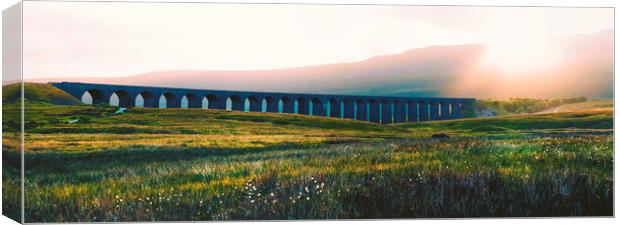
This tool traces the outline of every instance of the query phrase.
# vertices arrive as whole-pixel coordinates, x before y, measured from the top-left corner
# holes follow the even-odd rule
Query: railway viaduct
[[[110,104],[113,97],[118,98],[117,106],[124,107],[136,106],[158,108],[201,108],[259,112],[291,113],[307,115],[352,119],[386,124],[391,123],[412,122],[455,119],[462,118],[462,111],[470,107],[476,99],[470,98],[441,98],[365,96],[318,94],[286,93],[213,90],[160,87],[136,86],[69,82],[51,83],[51,84],[79,99],[88,94],[92,100],[91,104]]]

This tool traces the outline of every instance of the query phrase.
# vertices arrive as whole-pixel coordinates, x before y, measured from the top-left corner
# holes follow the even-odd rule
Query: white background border
[[[299,3],[322,4],[383,4],[406,5],[468,5],[491,6],[554,6],[577,7],[613,7],[620,6],[620,1],[606,0],[500,0],[502,1],[494,0],[209,0],[145,0],[151,2],[215,2],[238,3]],[[564,225],[579,224],[607,224],[618,223],[617,218],[581,218],[533,219],[523,219],[519,218],[511,219],[434,219],[427,220],[421,219],[378,220],[350,221],[302,221],[280,222],[259,222],[262,224],[283,224],[287,223],[304,224],[379,224],[385,225],[404,224],[452,224],[454,223],[472,225],[473,224],[493,224],[502,223],[502,225],[543,224],[560,224]],[[0,0],[0,8],[3,10],[19,2],[19,0]],[[0,224],[16,224],[15,222],[3,216],[0,216]],[[619,137],[614,135],[614,159],[618,159],[618,151],[615,152]],[[618,197],[615,197],[615,215],[618,215],[619,210]],[[234,224],[254,224],[257,222],[234,222]],[[615,96],[615,87],[614,89],[614,97],[615,101],[614,105],[618,104],[618,100]],[[146,2],[137,0],[126,0],[126,2]],[[614,193],[618,195],[618,186],[616,183]],[[614,87],[618,85],[618,80],[614,78]],[[618,173],[614,173],[615,175],[614,181],[618,180]],[[614,36],[615,40],[614,43],[618,43],[618,37]],[[617,57],[614,58],[616,66],[618,64]],[[165,223],[168,224],[188,224],[186,223]],[[615,111],[614,118],[618,116],[618,112]],[[614,129],[615,131],[616,120],[614,119]],[[614,24],[619,20],[616,16]],[[95,0],[98,1],[111,1],[109,0]],[[201,224],[206,222],[195,222]],[[0,112],[0,122],[1,120],[1,110]]]

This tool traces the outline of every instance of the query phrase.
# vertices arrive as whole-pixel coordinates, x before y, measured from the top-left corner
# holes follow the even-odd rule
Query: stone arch
[[[451,119],[450,118],[450,103],[447,101],[441,101],[440,104],[440,119],[445,120]]]
[[[392,111],[393,113],[392,105],[392,101],[386,100],[382,100],[381,103],[381,123],[384,124],[392,123]]]
[[[440,118],[440,104],[438,101],[434,100],[430,102],[430,120],[434,121],[435,120],[439,120]]]
[[[418,122],[418,114],[419,116],[418,109],[418,102],[416,101],[408,101],[407,104],[408,109],[407,110],[407,121],[410,122]]]
[[[152,108],[156,107],[158,102],[156,100],[155,95],[150,92],[146,91],[139,93],[135,98],[135,104],[133,104],[137,107],[143,107]]]
[[[461,107],[462,107],[460,102],[452,102],[451,105],[451,119],[456,119],[461,118]]]
[[[110,103],[110,105],[122,107],[128,107],[132,105],[131,102],[131,98],[128,92],[124,90],[118,90],[116,91],[115,91],[111,94],[109,99]],[[113,101],[114,99],[114,103]]]
[[[250,96],[246,98],[246,101],[248,105],[246,108],[244,105],[244,109],[247,109],[247,111],[256,112],[260,112],[262,107],[261,102],[256,96]],[[244,103],[245,105],[245,102]]]
[[[358,99],[357,101],[356,99],[356,120],[367,121],[368,121],[367,114],[367,106],[366,102],[362,99]]]
[[[312,104],[311,111],[313,116],[325,116],[324,106],[322,100],[317,97],[315,97],[311,99],[310,104]]]
[[[294,103],[289,97],[283,96],[285,97],[281,97],[279,101],[279,105],[281,106],[281,110],[279,110],[280,112],[285,113],[294,113]]]
[[[165,92],[167,93],[162,94],[159,99],[159,108],[179,108],[180,106],[179,102],[176,95],[174,93],[170,92]]]
[[[308,115],[309,113],[309,108],[308,104],[309,104],[306,99],[302,97],[299,97],[295,99],[296,105],[296,112],[297,114]]]
[[[264,111],[267,112],[279,112],[278,105],[278,103],[273,96],[267,96],[263,98],[263,100],[265,107]]]
[[[232,95],[227,98],[226,106],[226,110],[239,111],[243,111],[244,109],[244,101],[239,96],[235,95]]]
[[[341,118],[341,110],[340,112],[341,106],[340,106],[341,101],[338,101],[340,100],[334,98],[330,98],[328,101],[329,107],[329,117],[336,118]]]
[[[419,106],[418,114],[419,116],[418,121],[429,121],[430,117],[429,119],[430,112],[429,114],[429,105],[428,101],[424,100],[418,102]]]
[[[369,116],[369,121],[372,122],[379,123],[381,120],[380,114],[381,115],[380,109],[380,105],[378,100],[372,99],[368,101],[369,109],[369,113],[368,118]]]
[[[355,110],[354,101],[350,99],[346,98],[342,100],[343,108],[343,117],[346,118],[353,119],[355,116]]]
[[[182,97],[180,105],[181,108],[201,108],[202,106],[202,99],[201,99],[196,95],[191,93],[187,93]]]
[[[81,97],[81,101],[85,104],[101,104],[106,103],[106,101],[103,92],[97,89],[89,89],[83,93]]]
[[[402,100],[394,100],[393,103],[393,122],[395,123],[399,123],[406,122],[407,110],[406,102]]]
[[[200,106],[200,108],[204,109],[208,109],[209,105],[209,101],[207,97],[205,96],[204,95],[200,103],[201,108]]]
[[[207,99],[207,103],[208,103],[206,108],[211,109],[217,109],[220,107],[218,107],[220,103],[218,100],[219,100],[217,96],[212,94],[209,94],[204,97]],[[203,107],[204,109],[204,106]]]

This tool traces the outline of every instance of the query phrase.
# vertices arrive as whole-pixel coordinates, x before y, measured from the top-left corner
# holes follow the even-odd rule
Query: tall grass
[[[612,138],[603,136],[582,136],[584,137],[539,138],[528,140],[491,140],[472,138],[444,141],[428,140],[390,141],[368,144],[334,144],[316,147],[247,150],[243,153],[200,154],[201,150],[186,150],[175,153],[192,157],[176,156],[169,160],[163,159],[166,149],[155,150],[150,157],[135,151],[128,151],[124,157],[143,160],[112,160],[104,155],[85,158],[65,157],[58,166],[52,161],[29,160],[26,190],[26,221],[60,222],[65,221],[137,221],[194,220],[376,218],[528,216],[611,216],[613,211]]]

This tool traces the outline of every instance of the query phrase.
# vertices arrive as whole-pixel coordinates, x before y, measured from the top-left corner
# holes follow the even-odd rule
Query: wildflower
[[[306,200],[310,200],[310,197],[306,197]]]
[[[274,195],[273,191],[272,193],[271,191],[270,196],[272,196],[273,198]]]

